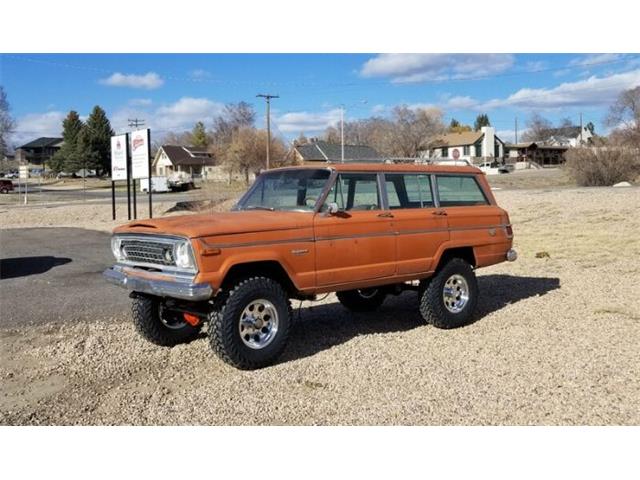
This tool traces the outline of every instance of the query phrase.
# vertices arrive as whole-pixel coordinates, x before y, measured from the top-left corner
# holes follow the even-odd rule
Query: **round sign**
[[[452,155],[455,160],[459,159],[460,155],[459,149],[453,149],[452,154]]]

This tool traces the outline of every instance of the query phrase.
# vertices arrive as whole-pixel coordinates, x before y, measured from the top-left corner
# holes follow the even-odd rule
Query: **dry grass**
[[[60,321],[29,329],[0,330],[0,424],[537,424],[612,424],[637,425],[640,421],[640,363],[637,358],[640,341],[640,242],[639,189],[594,188],[495,192],[500,204],[510,212],[520,257],[516,263],[506,263],[478,271],[481,291],[477,322],[460,329],[445,332],[423,324],[416,310],[415,295],[408,293],[388,300],[378,312],[360,315],[347,313],[332,296],[312,308],[302,307],[285,355],[276,366],[253,372],[240,372],[223,364],[210,352],[205,338],[170,349],[158,348],[138,338],[128,318],[113,318],[108,314],[92,323],[70,324]],[[549,254],[537,259],[538,252]]]

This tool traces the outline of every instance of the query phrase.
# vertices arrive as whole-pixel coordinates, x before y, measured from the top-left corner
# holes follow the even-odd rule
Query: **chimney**
[[[494,153],[495,143],[495,131],[494,127],[485,126],[481,128],[481,131],[484,135],[482,142],[482,157],[495,157],[495,151]]]

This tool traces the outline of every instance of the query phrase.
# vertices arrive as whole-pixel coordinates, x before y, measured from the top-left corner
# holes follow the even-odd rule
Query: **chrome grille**
[[[132,239],[123,239],[121,247],[127,261],[137,263],[156,264],[166,266],[175,266],[175,261],[172,243]]]

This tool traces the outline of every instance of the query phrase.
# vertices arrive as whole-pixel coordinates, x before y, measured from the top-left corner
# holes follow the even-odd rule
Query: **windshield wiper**
[[[243,207],[243,210],[261,210],[274,211],[275,209],[274,207],[270,207],[257,205],[251,205]]]

